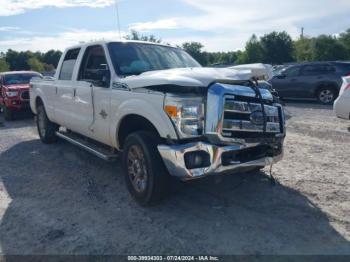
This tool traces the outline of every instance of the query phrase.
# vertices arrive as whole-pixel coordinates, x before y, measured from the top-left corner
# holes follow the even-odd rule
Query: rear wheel
[[[4,117],[6,121],[10,121],[14,119],[14,112],[9,108],[5,105],[3,107],[4,113]]]
[[[48,119],[45,109],[43,105],[39,105],[37,108],[37,115],[36,119],[37,127],[40,138],[43,143],[48,144],[53,143],[57,141],[56,131],[58,130],[59,126]]]
[[[152,132],[140,131],[129,135],[126,139],[123,151],[123,166],[127,188],[133,197],[140,205],[147,206],[155,204],[164,198],[168,190],[168,179],[169,179],[167,171],[157,149],[158,139]]]
[[[335,90],[331,87],[322,87],[317,93],[317,98],[320,103],[326,105],[332,104],[336,98],[336,94]]]

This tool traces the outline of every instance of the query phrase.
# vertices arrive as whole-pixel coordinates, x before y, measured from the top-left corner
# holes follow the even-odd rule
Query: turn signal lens
[[[173,118],[177,117],[177,111],[178,111],[176,106],[168,105],[167,104],[164,108],[165,112],[167,112],[168,115]]]

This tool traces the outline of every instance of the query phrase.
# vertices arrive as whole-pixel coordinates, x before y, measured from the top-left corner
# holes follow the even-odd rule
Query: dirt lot
[[[141,208],[131,199],[125,187],[119,164],[105,162],[63,141],[53,145],[43,145],[39,140],[32,120],[27,118],[4,124],[0,129],[0,253],[5,254],[213,254],[350,254],[350,143],[349,122],[336,119],[330,107],[315,104],[289,103],[286,109],[289,116],[284,160],[273,167],[273,173],[280,183],[273,188],[264,173],[243,174],[206,179],[195,183],[181,185],[177,192],[161,205],[150,209]]]

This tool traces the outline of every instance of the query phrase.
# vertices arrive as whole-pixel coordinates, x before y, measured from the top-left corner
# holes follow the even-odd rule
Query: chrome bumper
[[[183,180],[189,180],[203,177],[209,175],[213,175],[225,173],[232,173],[241,171],[248,168],[263,167],[277,162],[281,160],[283,156],[283,152],[275,157],[266,157],[248,162],[241,163],[239,162],[233,162],[228,165],[222,165],[222,155],[226,152],[236,152],[247,148],[244,146],[238,145],[222,146],[218,146],[203,142],[197,142],[195,143],[190,143],[182,145],[159,145],[158,149],[162,158],[170,174]],[[203,151],[208,153],[210,157],[210,166],[202,168],[192,169],[187,169],[185,162],[185,154],[189,152],[194,152],[196,151]]]

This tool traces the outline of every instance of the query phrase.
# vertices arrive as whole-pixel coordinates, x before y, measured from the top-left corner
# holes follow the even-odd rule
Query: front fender
[[[171,121],[168,116],[163,109],[163,96],[147,94],[143,94],[138,98],[128,99],[120,104],[116,110],[114,110],[115,113],[111,122],[111,127],[110,134],[118,134],[119,127],[125,117],[129,115],[137,115],[142,117],[150,121],[157,130],[159,134],[162,138],[166,138],[177,139],[177,135],[174,127]],[[119,148],[117,135],[113,135],[112,139],[113,145]],[[112,104],[112,108],[114,107]]]

